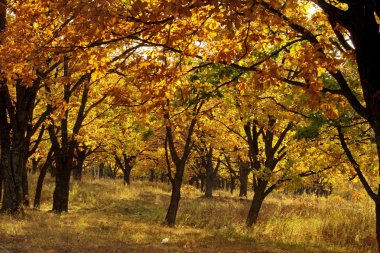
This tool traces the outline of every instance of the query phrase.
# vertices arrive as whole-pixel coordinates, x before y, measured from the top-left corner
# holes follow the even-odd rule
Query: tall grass
[[[317,198],[313,196],[297,196],[275,193],[266,200],[260,213],[258,222],[253,229],[246,229],[245,220],[250,204],[251,195],[246,199],[242,199],[223,191],[215,191],[213,199],[205,199],[198,190],[190,186],[184,185],[177,221],[177,226],[173,228],[165,227],[163,223],[170,196],[170,187],[166,184],[142,182],[132,182],[132,187],[124,187],[121,181],[108,179],[100,180],[85,179],[80,183],[73,183],[70,192],[70,211],[66,214],[58,215],[48,212],[51,206],[53,187],[53,181],[48,178],[43,192],[41,210],[27,210],[25,217],[13,217],[6,215],[0,215],[0,245],[9,249],[20,249],[26,252],[257,252],[374,252],[376,246],[374,226],[374,207],[371,201],[362,194],[357,194],[355,188],[345,192],[336,191],[334,195],[328,198]],[[160,244],[161,240],[167,237],[171,238],[168,244]],[[32,176],[32,190],[36,181]]]

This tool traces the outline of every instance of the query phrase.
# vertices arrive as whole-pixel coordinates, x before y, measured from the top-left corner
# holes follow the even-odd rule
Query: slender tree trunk
[[[170,203],[165,219],[166,223],[170,226],[174,226],[175,224],[179,203],[181,196],[180,189],[181,191],[181,184],[182,182],[177,180],[173,180],[175,181],[172,184],[172,192],[171,196]]]
[[[50,149],[45,162],[41,168],[37,183],[36,188],[35,196],[34,201],[34,208],[40,208],[42,190],[45,177],[47,173],[48,169],[51,165],[52,159],[52,149]]]
[[[265,196],[264,191],[256,191],[253,197],[252,203],[249,211],[246,223],[248,227],[252,227],[255,223],[256,224],[261,207],[265,198]]]
[[[104,176],[104,163],[103,166],[99,167],[99,176],[98,174],[99,178],[103,178]]]
[[[172,187],[171,199],[170,203],[165,219],[166,223],[170,226],[174,226],[175,224],[181,194],[180,192],[186,163],[191,151],[192,135],[197,121],[194,117],[190,123],[186,140],[181,157],[177,153],[174,141],[172,130],[170,125],[166,125],[165,151],[167,164],[168,168],[168,174]],[[173,179],[169,158],[168,147],[169,149],[171,158],[174,163],[176,168],[174,177]],[[198,114],[204,102],[205,101],[201,101],[198,106],[195,106],[194,109],[195,114]],[[170,118],[167,112],[164,117],[169,120]],[[169,103],[169,99],[167,102]]]
[[[48,166],[43,166],[41,169],[38,179],[36,187],[36,189],[34,201],[34,208],[36,208],[36,209],[40,207],[41,199],[41,197],[43,185],[44,180],[47,172]]]
[[[205,178],[203,177],[200,178],[201,183],[200,184],[200,188],[201,192],[204,192],[205,190]]]

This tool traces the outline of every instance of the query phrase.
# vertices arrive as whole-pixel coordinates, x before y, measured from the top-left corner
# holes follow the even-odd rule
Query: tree
[[[214,187],[215,189],[215,184],[217,177],[220,165],[221,165],[221,159],[218,157],[215,165],[215,161],[214,148],[209,144],[205,143],[205,140],[201,137],[199,141],[198,145],[195,145],[195,150],[196,148],[200,161],[200,165],[204,168],[205,172],[204,174],[205,182],[205,195],[203,195],[207,198],[212,198],[212,194]]]
[[[263,1],[257,2],[257,6],[264,9],[273,24],[277,24],[277,33],[271,34],[274,36],[279,35],[288,28],[292,29],[294,34],[288,33],[288,40],[300,36],[308,43],[303,43],[295,50],[290,52],[283,62],[284,73],[278,79],[294,85],[308,89],[314,86],[314,93],[328,93],[343,96],[359,116],[367,120],[372,128],[377,149],[377,157],[380,157],[380,120],[379,85],[380,81],[377,72],[378,68],[376,62],[380,54],[380,39],[379,26],[377,20],[379,16],[379,4],[374,1],[332,1],[316,0],[307,2],[315,3],[318,7],[315,12],[309,15],[305,15],[306,8],[301,8],[308,5],[303,1],[288,1],[284,4],[274,1],[270,3]],[[375,203],[376,209],[380,209],[379,196],[374,186],[370,186],[364,175],[360,180],[367,193]],[[332,86],[317,80],[320,74],[312,72],[324,70],[335,80]],[[352,64],[354,58],[353,64],[357,66],[358,78],[352,79],[353,75],[347,71],[348,64]],[[380,212],[376,211],[376,225],[377,240],[380,244]],[[297,65],[300,60],[308,63],[307,68]],[[353,165],[358,174],[363,174],[362,168]],[[380,161],[376,169],[380,174]],[[318,97],[314,96],[312,101],[316,102]],[[311,22],[318,22],[319,25],[312,25]],[[346,152],[350,161],[350,154]],[[355,92],[358,87],[360,92]],[[289,64],[294,66],[288,68]]]
[[[49,167],[52,163],[54,158],[52,157],[54,156],[52,147],[50,147],[47,155],[45,161],[41,167],[39,176],[37,182],[33,207],[35,208],[39,208],[41,203],[41,198],[44,180]]]
[[[2,0],[1,5],[0,29],[1,37],[0,49],[1,53],[0,94],[2,102],[0,108],[2,118],[1,141],[1,154],[2,174],[4,178],[4,199],[2,209],[13,212],[21,210],[21,203],[27,197],[27,174],[25,169],[30,143],[30,138],[35,134],[52,111],[42,112],[40,120],[32,121],[37,96],[42,89],[49,89],[57,69],[69,60],[72,62],[79,59],[86,65],[79,68],[88,74],[81,79],[86,79],[90,73],[94,79],[104,74],[110,66],[109,61],[117,62],[125,65],[126,58],[143,44],[138,37],[143,33],[147,34],[151,32],[152,38],[157,33],[155,25],[165,24],[168,20],[159,21],[152,23],[148,19],[159,18],[160,11],[144,16],[144,20],[135,17],[145,8],[146,4],[133,6],[133,11],[129,12],[132,4],[116,1],[112,4],[108,1],[98,1],[96,5],[90,2],[82,1],[61,2],[39,1],[28,1],[27,5],[16,1],[8,2]],[[109,52],[120,52],[121,55],[114,54],[115,58],[110,57]],[[73,74],[64,78],[76,78]],[[49,110],[56,110],[55,104]],[[123,47],[128,49],[117,51]],[[45,103],[51,99],[46,97]],[[77,73],[81,71],[70,71]],[[65,83],[60,79],[62,85]]]
[[[181,196],[181,188],[183,177],[185,170],[186,163],[189,157],[191,151],[192,141],[192,137],[197,122],[197,118],[199,114],[204,103],[204,100],[196,103],[193,107],[192,112],[192,118],[189,123],[186,129],[186,133],[184,137],[184,142],[182,150],[182,154],[180,155],[177,148],[176,148],[173,130],[171,121],[169,111],[166,111],[164,116],[167,122],[166,125],[166,132],[165,143],[166,157],[168,172],[168,176],[171,183],[172,188],[172,192],[169,207],[165,219],[166,223],[170,226],[174,226],[177,214],[179,203]],[[171,168],[171,163],[169,159],[169,155],[173,164],[174,162],[175,171],[173,176]]]
[[[86,145],[86,143],[81,143],[83,144],[78,144],[75,151],[74,158],[75,158],[74,165],[72,172],[73,178],[74,180],[81,181],[84,167],[84,164],[86,159],[100,148],[100,146],[95,147],[93,148]]]
[[[256,223],[260,209],[265,198],[269,194],[283,181],[286,176],[286,173],[270,186],[269,183],[278,164],[286,156],[285,146],[283,146],[283,142],[291,127],[290,122],[279,134],[276,141],[274,141],[274,132],[273,130],[277,120],[271,115],[268,116],[267,131],[262,127],[258,128],[258,122],[247,122],[244,126],[244,130],[247,137],[249,148],[249,155],[254,174],[253,183],[254,195],[247,219],[247,226],[251,226]],[[264,154],[260,154],[259,141],[260,135],[264,145]],[[265,157],[262,161],[260,157]]]
[[[123,160],[123,162],[120,158],[115,152],[114,154],[116,163],[119,168],[123,171],[124,179],[124,186],[126,183],[129,187],[130,183],[130,177],[131,171],[134,165],[136,158],[136,156],[132,155],[128,155],[124,153],[122,154]]]

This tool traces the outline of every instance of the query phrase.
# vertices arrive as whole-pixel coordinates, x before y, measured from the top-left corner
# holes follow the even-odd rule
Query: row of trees
[[[376,206],[377,239],[380,243],[380,200],[377,182],[380,174],[380,84],[377,60],[380,55],[379,13],[380,5],[374,0],[359,1],[351,0],[232,1],[197,0],[193,1],[105,1],[31,1],[24,2],[0,0],[0,113],[1,179],[3,192],[2,211],[19,212],[29,201],[27,162],[40,156],[44,158],[39,181],[40,190],[47,169],[52,162],[57,167],[52,209],[57,212],[68,211],[70,176],[72,172],[79,178],[84,164],[91,162],[87,157],[94,154],[97,160],[113,159],[123,171],[128,184],[128,176],[136,160],[147,166],[165,168],[172,187],[172,195],[165,222],[174,226],[184,176],[190,171],[196,172],[199,167],[205,167],[205,180],[209,182],[221,167],[228,169],[232,175],[238,171],[243,185],[248,174],[252,172],[254,195],[247,220],[249,227],[255,223],[261,205],[267,195],[285,182],[322,171],[333,173],[344,171],[357,177]],[[212,189],[206,184],[206,193],[210,198]]]

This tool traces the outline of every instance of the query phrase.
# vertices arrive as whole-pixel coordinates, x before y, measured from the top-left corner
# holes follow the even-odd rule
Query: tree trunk
[[[200,188],[201,192],[202,192],[206,191],[204,190],[205,186],[205,178],[203,177],[200,178],[201,183],[200,184]]]
[[[75,162],[75,166],[73,168],[73,179],[76,181],[81,181],[83,172],[83,169],[84,163],[86,159],[87,155],[86,156],[86,151],[77,151],[77,157]]]
[[[171,196],[170,203],[165,219],[167,225],[171,226],[171,227],[175,225],[176,217],[178,209],[180,199],[181,195],[180,191],[181,189],[181,184],[182,182],[178,180],[174,180],[174,182],[172,182],[172,191]]]
[[[124,185],[130,186],[130,178],[131,170],[127,169],[125,170],[123,170]]]
[[[160,181],[163,183],[165,180],[166,176],[164,172],[161,173]]]
[[[82,165],[76,165],[73,170],[73,179],[76,181],[81,181],[82,177],[83,167]]]
[[[235,188],[235,178],[231,176],[230,183],[230,192],[232,195]]]
[[[205,187],[206,185],[205,191],[205,195],[203,195],[207,198],[212,198],[213,189],[214,183],[214,177],[213,168],[211,167],[206,167],[206,176]]]
[[[198,190],[200,187],[200,185],[198,177],[195,181],[195,186]]]
[[[23,196],[23,205],[25,206],[29,206],[30,202],[29,197],[29,191],[28,176],[28,172],[26,168],[26,166],[24,166],[24,168],[22,172],[22,178]]]
[[[84,162],[86,157],[85,156],[83,157],[78,157],[78,158],[74,167],[73,168],[72,175],[73,173],[73,179],[76,181],[81,181],[83,172],[83,168]]]
[[[60,161],[56,161],[56,170],[57,168],[56,175],[55,188],[53,196],[53,206],[52,210],[55,212],[59,213],[68,211],[69,194],[70,176],[70,167]]]
[[[43,183],[48,170],[48,169],[51,165],[52,159],[51,161],[52,155],[52,149],[50,149],[45,162],[41,168],[37,183],[36,188],[35,196],[34,201],[34,208],[36,208],[36,209],[40,207],[42,190],[43,186]]]
[[[22,177],[23,169],[22,165],[25,158],[25,144],[19,130],[11,129],[8,119],[6,107],[5,103],[6,99],[5,91],[0,89],[0,141],[1,151],[0,166],[2,169],[4,193],[3,194],[2,211],[11,212],[16,212],[22,209],[23,192]]]
[[[207,180],[207,177],[206,180],[206,184],[205,195],[203,195],[207,198],[212,198],[213,188],[213,181],[211,180]]]
[[[42,190],[44,179],[45,178],[48,166],[44,166],[41,170],[39,175],[36,187],[36,189],[34,201],[34,208],[36,208],[36,209],[40,207],[41,199]]]
[[[57,172],[56,167],[54,164],[51,164],[48,169],[48,170],[50,173],[51,178],[55,178],[56,176],[56,170]]]
[[[2,200],[3,186],[3,179],[1,175],[2,171],[1,167],[0,169],[0,203]]]
[[[3,148],[1,155],[2,164],[3,170],[3,179],[4,177],[3,184],[4,190],[3,194],[2,211],[10,212],[13,213],[22,210],[23,191],[22,186],[22,174],[20,170],[13,170],[13,164],[11,161],[11,156],[10,151],[6,152],[5,153]]]
[[[256,224],[260,209],[265,198],[265,196],[264,191],[256,191],[253,197],[252,203],[248,214],[247,221],[246,220],[247,227],[251,227],[255,224]]]
[[[375,201],[375,205],[376,219],[376,231],[377,247],[378,247],[377,252],[379,252],[380,253],[380,201]]]
[[[104,163],[101,163],[102,166],[99,167],[98,174],[99,179],[104,177]]]
[[[150,169],[149,180],[149,182],[154,182],[155,174],[153,169]]]
[[[239,197],[247,197],[248,181],[248,174],[243,172],[242,172],[240,176],[239,177],[240,186],[239,191]]]

